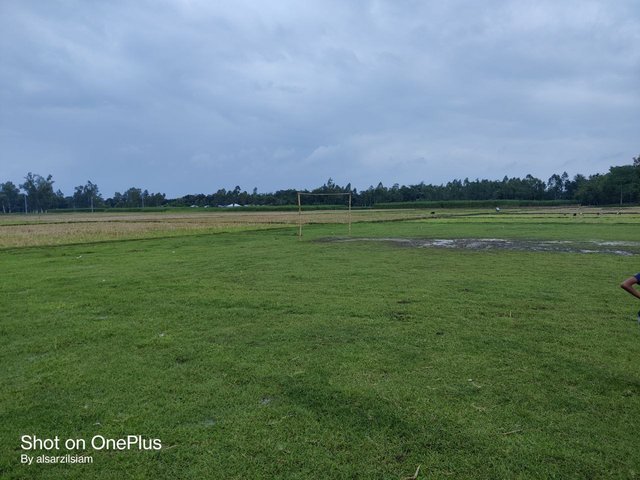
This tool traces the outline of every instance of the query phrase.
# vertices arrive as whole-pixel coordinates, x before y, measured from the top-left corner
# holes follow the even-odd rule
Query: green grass
[[[322,243],[313,239],[344,234],[345,225],[306,226],[303,241],[297,241],[295,228],[50,247],[2,250],[0,357],[2,363],[0,403],[0,477],[9,479],[120,478],[396,478],[410,477],[421,464],[420,478],[636,478],[640,473],[637,437],[640,425],[640,329],[629,317],[639,305],[616,285],[639,268],[636,258],[611,255],[400,248],[376,242]],[[578,222],[504,217],[500,220],[475,218],[353,224],[354,237],[486,237],[587,240],[636,240],[638,224],[596,219]],[[162,451],[89,451],[93,465],[19,465],[21,434],[67,438],[142,436],[162,439]]]

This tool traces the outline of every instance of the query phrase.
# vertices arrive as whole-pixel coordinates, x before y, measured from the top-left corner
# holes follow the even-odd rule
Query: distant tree
[[[54,194],[52,202],[50,206],[57,209],[66,209],[71,205],[70,201],[71,197],[65,197],[64,193],[59,189]]]
[[[577,193],[580,189],[588,180],[584,175],[580,174],[576,174],[573,179],[569,181],[570,180],[565,181],[566,196],[568,199],[577,200]]]
[[[525,178],[525,184],[528,190],[527,197],[533,200],[541,200],[545,197],[546,184],[541,180],[536,178],[529,174]]]
[[[238,193],[238,197],[237,203],[241,205],[247,205],[251,203],[251,198],[250,194],[246,191],[243,190]]]
[[[148,193],[145,198],[145,205],[151,207],[156,207],[160,206],[164,204],[166,200],[166,195],[162,193]]]
[[[555,200],[562,198],[565,190],[565,180],[561,175],[557,174],[553,174],[547,181],[547,190],[551,197]]]
[[[226,189],[222,188],[221,188],[213,195],[213,199],[212,203],[215,205],[226,205],[230,203],[227,193]]]
[[[640,170],[633,165],[620,166],[610,167],[609,171],[605,174],[595,174],[586,179],[582,176],[582,180],[575,192],[575,198],[583,204],[598,205],[632,203],[640,201]]]
[[[142,207],[142,190],[139,188],[131,187],[124,193],[125,203],[125,207]]]
[[[554,199],[558,198],[562,190],[562,185],[561,180],[559,174],[554,174],[547,180],[547,191],[551,194]]]
[[[135,187],[131,187],[123,193],[115,192],[114,196],[103,201],[107,206],[115,208],[132,208],[155,207],[163,205],[167,203],[166,195],[163,193],[152,193],[147,190],[143,190]],[[186,195],[180,198],[172,200],[171,204],[175,206],[184,206],[193,204],[194,195]]]
[[[109,205],[116,208],[125,206],[126,200],[125,196],[121,193],[119,192],[115,192],[113,197],[108,201]]]
[[[103,204],[103,200],[99,191],[98,186],[90,181],[89,181],[84,185],[75,187],[73,198],[73,205],[77,208],[92,208]]]
[[[45,178],[39,175],[29,172],[25,178],[25,182],[19,186],[26,192],[28,199],[28,207],[33,211],[44,212],[55,202],[55,194],[53,190],[53,184],[52,175],[49,175]]]
[[[380,181],[374,191],[373,201],[374,205],[376,203],[382,203],[387,201],[387,194],[388,190]]]
[[[563,184],[563,189],[561,198],[565,199],[569,198],[567,196],[567,184],[569,180],[569,176],[567,172],[565,171],[564,171],[561,176],[562,186]]]
[[[602,185],[604,180],[604,176],[600,174],[591,175],[591,176],[580,184],[575,193],[575,197],[581,204],[588,205],[598,205],[606,202],[602,194]]]
[[[2,209],[3,213],[11,213],[20,209],[20,192],[18,187],[8,180],[7,182],[0,184],[0,202],[2,205]]]
[[[608,173],[604,176],[604,180],[602,184],[603,195],[606,199],[606,203],[618,203],[621,205],[625,202],[633,202],[637,201],[640,188],[640,171],[632,165],[623,165],[625,166],[611,167]]]
[[[402,201],[402,196],[399,183],[396,183],[392,185],[392,187],[388,190],[387,194],[387,198],[386,201],[393,202],[398,202]]]
[[[280,190],[275,192],[274,194],[270,196],[272,199],[272,204],[279,205],[295,205],[297,202],[297,190],[293,189],[289,189],[285,190]]]
[[[370,184],[369,188],[361,192],[360,196],[360,200],[357,204],[361,205],[362,206],[369,207],[373,205],[374,201],[374,187]]]

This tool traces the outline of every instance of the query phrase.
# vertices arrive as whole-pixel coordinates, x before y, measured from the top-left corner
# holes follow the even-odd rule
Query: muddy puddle
[[[640,255],[640,242],[588,241],[579,241],[524,240],[489,238],[430,239],[398,238],[371,238],[341,237],[339,238],[327,238],[319,240],[326,242],[378,242],[396,245],[401,247],[424,248],[460,249],[475,250],[502,250],[540,252],[560,252],[590,254],[609,254],[627,256]]]

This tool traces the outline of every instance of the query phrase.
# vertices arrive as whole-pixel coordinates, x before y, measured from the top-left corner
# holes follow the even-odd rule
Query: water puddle
[[[559,252],[589,254],[609,254],[627,256],[640,255],[640,242],[594,241],[567,241],[545,240],[525,240],[490,238],[427,239],[403,238],[373,238],[342,237],[338,238],[326,238],[319,240],[326,242],[377,242],[388,243],[403,247],[422,248],[434,248],[480,250],[502,250],[540,252]]]

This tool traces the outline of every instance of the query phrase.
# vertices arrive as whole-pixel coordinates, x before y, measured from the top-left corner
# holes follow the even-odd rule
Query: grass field
[[[640,429],[640,328],[633,318],[640,304],[617,286],[622,279],[638,272],[640,213],[635,212],[539,210],[487,211],[426,212],[360,212],[355,215],[350,241],[340,241],[347,231],[342,212],[307,214],[302,240],[297,239],[296,213],[258,214],[121,216],[0,217],[1,307],[0,477],[9,479],[124,478],[402,479],[413,476],[420,465],[418,479],[461,478],[637,478],[640,474],[637,440]],[[569,242],[580,247],[592,241],[625,245],[627,255],[554,251],[403,247],[383,239],[500,239]],[[161,441],[161,450],[104,449],[24,451],[22,435],[61,439],[124,438],[131,434]],[[21,465],[22,455],[88,455],[93,464]]]

